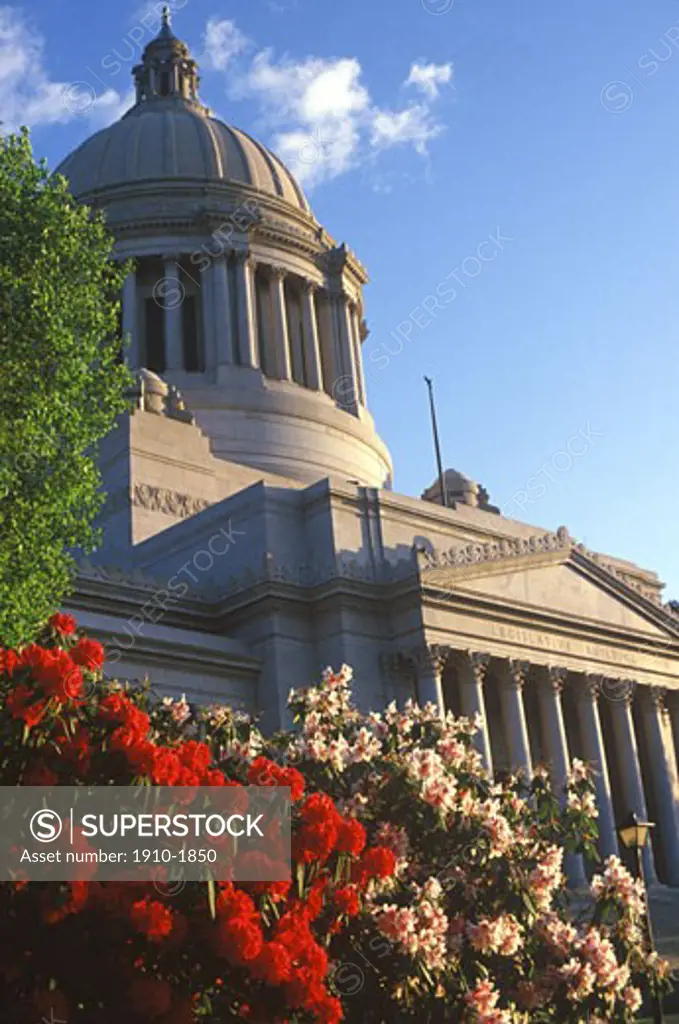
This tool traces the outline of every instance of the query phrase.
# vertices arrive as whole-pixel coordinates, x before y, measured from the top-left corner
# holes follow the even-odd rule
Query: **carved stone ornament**
[[[573,541],[565,527],[561,527],[556,533],[537,534],[527,538],[505,538],[501,540],[484,543],[474,543],[460,547],[453,547],[445,552],[418,550],[418,559],[425,568],[440,568],[465,566],[514,558],[524,555],[561,550],[567,550],[572,547]]]
[[[509,680],[515,686],[520,689],[524,686],[531,668],[531,663],[526,661],[511,658],[507,660]]]
[[[544,678],[557,694],[561,694],[566,684],[570,672],[567,668],[556,666],[547,666],[545,672]]]
[[[134,484],[132,499],[132,505],[151,511],[159,512],[165,515],[180,519],[186,519],[201,512],[210,506],[211,502],[203,499],[171,490],[142,483]]]

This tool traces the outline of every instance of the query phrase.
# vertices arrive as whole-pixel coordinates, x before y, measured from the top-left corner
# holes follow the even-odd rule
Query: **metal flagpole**
[[[430,405],[433,433],[440,486],[442,503],[444,507],[448,507],[447,497],[445,487],[443,468],[440,445],[432,379],[424,376],[429,392]]]

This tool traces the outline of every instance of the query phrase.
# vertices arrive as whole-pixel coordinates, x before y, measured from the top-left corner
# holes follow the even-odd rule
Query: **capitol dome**
[[[198,70],[186,44],[174,35],[166,7],[159,35],[149,43],[135,71],[136,103],[119,121],[83,142],[58,168],[76,198],[104,214],[115,239],[115,257],[135,262],[122,297],[123,332],[129,342],[125,355],[132,370],[148,369],[181,393],[217,457],[308,483],[328,476],[355,480],[370,486],[391,486],[391,460],[367,410],[361,348],[366,336],[362,290],[367,281],[366,270],[344,244],[338,246],[314,218],[301,187],[279,158],[245,133],[216,119],[198,97]]]
[[[311,210],[302,189],[281,161],[268,149],[245,133],[218,120],[196,105],[169,98],[150,103],[137,103],[121,120],[91,137],[64,161],[59,170],[69,181],[73,194],[85,201],[99,191],[131,182],[184,180],[218,185],[231,183],[284,201],[309,214]]]

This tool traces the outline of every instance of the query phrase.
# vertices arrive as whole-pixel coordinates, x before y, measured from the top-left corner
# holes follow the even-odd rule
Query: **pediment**
[[[461,563],[453,551],[447,558],[429,557],[426,565],[421,564],[421,583],[428,589],[451,594],[474,596],[505,607],[595,624],[600,628],[646,635],[651,640],[673,638],[679,642],[679,619],[674,620],[662,607],[634,589],[566,540],[558,538],[538,550],[508,555],[495,551],[488,557]]]

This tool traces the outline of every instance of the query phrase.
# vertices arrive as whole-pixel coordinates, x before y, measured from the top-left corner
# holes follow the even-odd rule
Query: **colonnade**
[[[335,289],[275,265],[257,262],[248,251],[228,251],[209,259],[201,253],[202,264],[194,265],[190,254],[175,254],[139,259],[137,270],[128,274],[123,291],[123,332],[129,336],[128,362],[132,368],[146,367],[159,372],[206,372],[219,383],[234,365],[260,370],[269,378],[296,383],[315,391],[326,391],[339,405],[355,415],[365,402],[365,386],[361,354],[361,313],[359,305],[346,291]],[[161,339],[154,346],[156,366],[149,365],[151,318]],[[194,301],[196,308],[189,339],[185,303]],[[162,318],[151,308],[149,302],[162,309]],[[189,344],[196,350],[188,357]]]
[[[567,669],[435,645],[400,654],[401,663],[408,663],[415,673],[418,701],[430,701],[468,717],[480,715],[483,724],[474,741],[489,772],[522,771],[529,776],[537,762],[548,764],[556,792],[562,792],[573,756],[591,763],[594,767],[601,855],[620,854],[617,825],[632,811],[645,820],[653,820],[657,825],[644,852],[646,877],[649,884],[679,885],[679,782],[675,739],[679,740],[679,691],[639,684],[635,680],[572,672]],[[585,883],[582,859],[570,857],[566,868],[572,884]]]

